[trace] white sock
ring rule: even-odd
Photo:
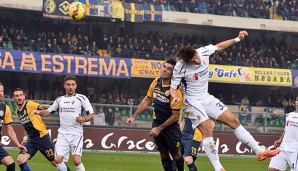
[[[233,131],[235,135],[238,139],[239,140],[243,143],[247,145],[252,149],[253,149],[256,154],[258,155],[262,154],[265,150],[264,148],[260,147],[256,141],[248,131],[241,125]]]
[[[67,167],[64,162],[60,162],[62,163],[56,165],[56,166],[58,170],[59,171],[67,171]]]
[[[222,167],[223,168],[219,160],[218,154],[218,150],[217,152],[216,147],[214,143],[213,137],[208,137],[203,139],[203,143],[205,152],[212,164],[215,170],[215,171],[219,171]]]
[[[75,166],[76,167],[76,171],[85,171],[85,167],[84,167],[83,163],[79,164],[81,165]]]

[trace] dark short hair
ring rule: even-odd
[[[178,58],[181,59],[186,63],[190,63],[190,60],[195,56],[196,52],[196,50],[194,48],[190,47],[185,47],[181,49],[180,49],[177,55]]]
[[[64,80],[64,83],[69,80],[72,80],[76,82],[76,77],[72,76],[66,76]]]
[[[0,82],[0,86],[3,86],[4,89],[4,86],[2,82]]]
[[[168,63],[174,66],[176,65],[176,58],[175,57],[171,57],[169,58],[164,62],[167,63]]]
[[[24,94],[24,90],[21,88],[17,88],[15,89],[14,89],[12,93],[12,97],[14,97],[14,92],[18,91],[22,91]]]

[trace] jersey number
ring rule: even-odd
[[[52,149],[48,149],[47,151],[46,149],[46,153],[47,157],[51,157],[54,156],[54,153]]]
[[[225,106],[220,100],[217,104],[216,102],[216,106],[218,106],[220,110],[224,110],[223,109]]]

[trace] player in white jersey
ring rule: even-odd
[[[81,160],[83,144],[83,128],[82,123],[87,122],[93,119],[94,112],[89,100],[85,95],[75,93],[77,86],[75,77],[71,76],[67,76],[64,80],[64,87],[66,92],[65,96],[58,97],[54,102],[51,107],[46,110],[39,110],[33,111],[34,114],[38,114],[44,116],[48,116],[56,111],[60,112],[59,113],[60,119],[60,126],[58,130],[58,135],[57,140],[55,146],[55,160],[57,164],[57,169],[60,171],[67,171],[67,168],[64,162],[68,161],[70,149],[71,150],[74,163],[77,171],[85,171],[85,168]],[[82,114],[82,109],[84,109],[87,115],[83,117]]]
[[[291,171],[298,171],[298,165],[297,167],[298,161],[298,97],[297,95],[295,103],[296,107],[296,110],[286,115],[286,122],[284,131],[279,140],[275,141],[274,146],[276,147],[280,145],[281,152],[277,155],[272,158],[269,165],[269,171],[273,171],[286,170],[289,165],[291,169]]]
[[[192,121],[193,127],[198,127],[204,136],[203,143],[205,151],[208,157],[216,171],[225,171],[219,160],[218,153],[213,138],[213,124],[210,118],[217,120],[230,127],[234,130],[234,133],[239,140],[254,150],[259,160],[263,160],[269,157],[276,155],[281,150],[268,150],[260,147],[253,137],[251,135],[245,128],[241,126],[239,121],[221,101],[208,93],[208,86],[209,72],[208,68],[209,64],[209,56],[217,51],[220,51],[244,39],[249,34],[245,31],[240,31],[237,38],[224,41],[214,45],[205,46],[198,49],[188,48],[184,48],[179,51],[177,56],[179,60],[175,66],[171,83],[171,94],[173,97],[172,105],[174,105],[180,101],[179,97],[177,97],[176,89],[180,86],[181,83],[184,84],[185,90],[184,103],[185,103],[188,116]]]

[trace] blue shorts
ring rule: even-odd
[[[154,139],[158,151],[168,151],[175,154],[179,152],[180,150],[180,146],[181,134],[180,127],[178,123],[173,123],[173,124],[161,131],[161,133],[156,137]],[[153,127],[155,127],[155,125],[153,122]]]
[[[194,160],[196,160],[198,152],[199,147],[201,142],[191,139],[183,139],[181,140],[181,144],[180,148],[181,152],[184,156],[184,157],[188,156],[192,156]]]
[[[8,156],[10,156],[6,150],[0,145],[0,161],[4,158]]]
[[[49,135],[45,135],[44,137],[36,139],[29,139],[24,145],[27,149],[28,153],[31,155],[30,158],[30,159],[35,155],[37,151],[39,151],[50,161],[54,161],[54,147],[52,143]],[[20,154],[24,153],[23,152],[21,149]]]

